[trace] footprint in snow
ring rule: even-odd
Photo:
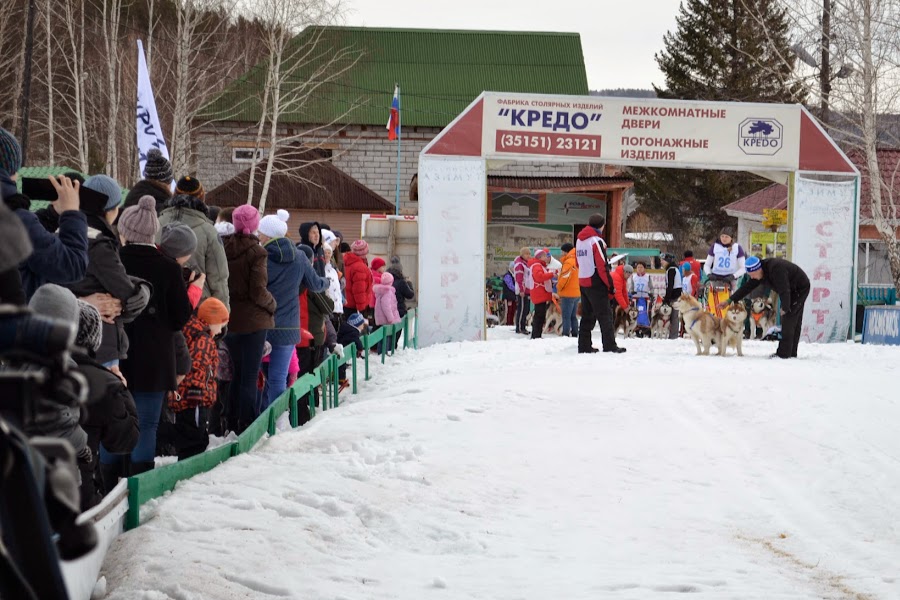
[[[449,415],[448,413],[447,418],[448,420],[453,421],[461,421],[461,418],[457,415]]]
[[[473,413],[479,414],[485,412],[484,409],[478,408],[466,408],[465,410],[468,412]]]

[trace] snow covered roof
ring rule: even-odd
[[[674,241],[674,236],[671,234],[663,232],[633,232],[629,233],[625,233],[624,236],[626,239],[638,241],[671,242]]]

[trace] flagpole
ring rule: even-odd
[[[399,215],[400,203],[400,180],[401,158],[402,116],[402,112],[400,109],[400,87],[398,82],[396,85],[397,90],[398,104],[397,145],[397,163],[396,188],[395,211],[395,215]]]

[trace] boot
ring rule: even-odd
[[[117,485],[119,479],[122,475],[122,464],[118,463],[108,464],[100,463],[99,470],[103,489],[101,490],[101,494],[105,496],[107,494]]]
[[[152,470],[155,466],[153,460],[148,462],[132,462],[130,466],[129,472],[129,476],[135,476],[148,471]]]

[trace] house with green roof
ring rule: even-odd
[[[513,92],[585,95],[589,93],[580,36],[576,33],[468,31],[342,27],[305,29],[291,44],[316,46],[311,55],[320,57],[347,56],[347,69],[341,76],[318,87],[308,101],[287,111],[280,119],[279,134],[302,146],[315,147],[328,154],[336,167],[382,197],[393,203],[397,173],[397,143],[389,141],[386,129],[395,82],[401,87],[402,148],[399,168],[402,188],[407,189],[417,170],[419,152],[484,90]],[[260,117],[261,91],[265,86],[266,66],[261,63],[237,79],[203,110],[201,128],[195,138],[197,174],[214,200],[215,189],[249,169],[254,159],[255,125]],[[511,165],[490,172],[495,175],[557,177],[578,175],[578,164],[534,164]],[[284,85],[300,87],[315,77],[317,64],[310,60]],[[402,190],[403,213],[416,213],[415,205]]]

